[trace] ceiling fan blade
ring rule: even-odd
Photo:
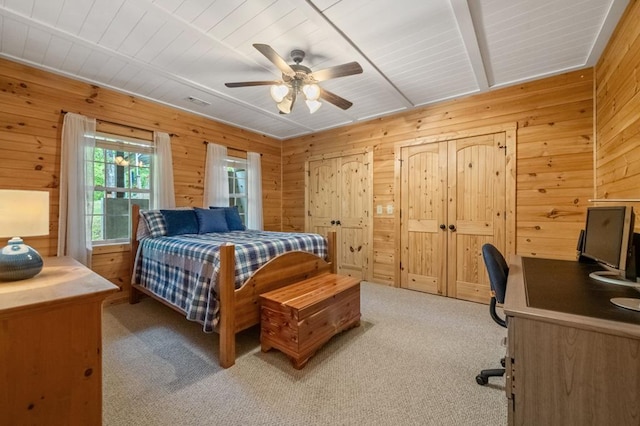
[[[321,88],[320,91],[320,98],[344,110],[350,108],[353,104],[353,103],[333,93]]]
[[[347,76],[362,73],[363,71],[362,67],[356,62],[352,62],[328,68],[313,72],[309,75],[319,82],[334,78]]]
[[[239,82],[225,83],[225,86],[230,88],[241,87],[255,86],[274,85],[281,84],[281,82],[279,81],[249,81],[247,82]]]
[[[268,45],[264,44],[253,44],[254,47],[268,59],[284,74],[291,77],[295,77],[295,72],[280,55]]]

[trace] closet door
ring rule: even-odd
[[[449,263],[447,284],[449,296],[461,299],[486,303],[490,298],[490,287],[481,252],[482,244],[491,243],[505,254],[506,228],[506,149],[504,132],[448,141],[448,187],[449,201],[447,210],[448,220],[448,257]]]
[[[506,172],[505,133],[498,133],[401,148],[401,205],[400,220],[401,256],[400,273],[401,287],[473,301],[488,302],[490,295],[489,282],[482,257],[481,248],[484,243],[492,243],[504,253],[506,244]]]
[[[352,276],[367,280],[371,275],[370,264],[372,257],[372,219],[371,212],[372,200],[371,153],[358,153],[350,155],[326,155],[320,159],[307,161],[306,203],[307,213],[305,231],[326,235],[329,230],[336,230],[338,253],[337,268],[339,274]]]
[[[442,142],[403,148],[401,152],[402,167],[401,174],[401,287],[431,293],[446,295],[446,262],[447,245],[446,216],[447,142]]]

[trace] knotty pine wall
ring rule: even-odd
[[[206,151],[205,140],[237,149],[262,153],[263,202],[265,230],[281,230],[281,141],[233,127],[165,106],[67,78],[0,58],[0,140],[2,163],[0,170],[0,189],[46,190],[50,191],[50,232],[48,237],[25,238],[25,242],[33,246],[44,256],[55,256],[57,247],[61,132],[63,117],[61,110],[73,112],[124,125],[165,132],[175,135],[171,138],[177,206],[202,206],[203,196],[204,163]],[[131,256],[128,245],[95,248],[93,259],[93,269],[123,289],[115,298],[127,296],[129,283],[129,267]]]
[[[395,254],[396,240],[394,215],[386,215],[386,206],[390,204],[399,209],[398,190],[394,185],[394,148],[398,144],[440,134],[506,123],[517,123],[517,138],[516,249],[518,254],[563,259],[575,259],[575,249],[579,231],[583,227],[587,202],[593,195],[593,79],[591,68],[477,95],[440,103],[415,110],[285,141],[283,147],[283,230],[301,232],[304,228],[304,174],[305,162],[309,156],[366,148],[373,151],[374,238],[373,281],[393,285],[394,274],[400,263]],[[384,215],[375,214],[377,204],[384,206]]]
[[[633,0],[629,5],[623,18],[618,25],[595,69],[596,95],[596,191],[598,199],[640,199],[640,22],[637,17],[640,16],[640,1]],[[640,213],[640,203],[628,203],[634,206],[636,213]],[[640,220],[636,220],[636,232],[640,232]]]

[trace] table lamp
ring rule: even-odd
[[[37,251],[24,243],[21,237],[45,235],[49,235],[49,191],[0,190],[0,238],[11,237],[7,246],[2,248],[0,252],[0,281],[13,281],[26,279],[35,276],[42,270],[43,264],[42,258]]]

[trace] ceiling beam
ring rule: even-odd
[[[608,43],[609,40],[628,4],[630,0],[612,0],[609,10],[605,17],[605,19],[597,35],[586,62],[584,66],[592,67],[596,65]]]
[[[488,89],[489,85],[485,68],[484,60],[480,49],[473,21],[467,0],[450,0],[450,2],[466,51],[480,91],[484,91]]]

